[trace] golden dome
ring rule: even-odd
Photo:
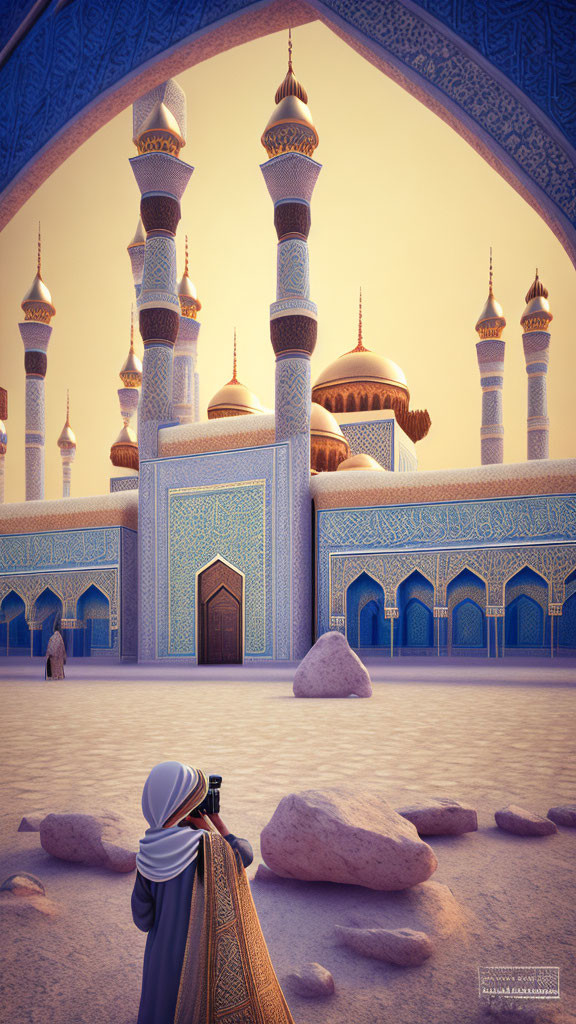
[[[145,245],[146,239],[146,234],[141,217],[140,217],[138,221],[137,227],[134,236],[129,244],[127,248],[129,249],[136,246]]]
[[[315,382],[314,388],[321,386],[337,383],[371,381],[392,384],[407,390],[408,386],[405,375],[400,366],[386,357],[381,356],[371,350],[362,348],[350,351],[337,358],[324,369]]]
[[[58,447],[63,450],[68,450],[76,448],[76,437],[70,426],[69,405],[69,394],[67,391],[67,407],[66,420],[63,428],[57,442]]]
[[[123,427],[111,448],[110,458],[114,466],[136,470],[139,468],[139,464],[138,447],[136,435],[125,419]]]
[[[136,141],[137,150],[140,155],[150,152],[164,152],[177,157],[181,149],[185,145],[185,141],[180,134],[180,129],[175,117],[163,102],[158,101],[152,109],[141,128]]]
[[[264,411],[262,404],[256,395],[237,380],[237,359],[236,330],[234,336],[233,373],[231,380],[216,392],[208,404],[208,419],[221,418],[230,416],[259,413]]]
[[[536,269],[535,279],[525,297],[526,307],[521,318],[521,322],[524,326],[525,320],[530,320],[532,329],[544,329],[553,318],[548,301],[548,291],[541,282],[538,275],[538,270]]]
[[[178,287],[178,293],[182,315],[191,319],[196,319],[198,311],[203,307],[198,297],[197,290],[194,284],[189,277],[188,254],[188,236],[186,236],[185,243],[185,265],[184,272]]]
[[[383,470],[383,468],[376,460],[366,453],[362,453],[350,457],[342,462],[338,466],[338,471],[343,470]]]
[[[311,404],[311,434],[319,436],[323,436],[335,438],[339,440],[345,440],[344,436],[334,416],[321,405],[313,401]]]
[[[141,386],[142,378],[142,362],[136,354],[134,349],[133,326],[133,309],[131,315],[131,326],[130,347],[128,355],[120,371],[119,375],[122,382],[126,388],[137,388]]]
[[[488,297],[482,309],[475,326],[475,330],[479,335],[481,340],[489,338],[500,338],[506,323],[501,305],[496,300],[493,293],[493,279],[492,248],[490,248],[489,281],[489,290]]]
[[[38,239],[37,272],[30,288],[22,300],[21,307],[25,314],[25,320],[29,320],[49,323],[56,311],[52,301],[51,293],[42,278],[41,271],[41,237],[39,228]]]
[[[297,80],[293,72],[292,63],[292,43],[290,30],[289,35],[289,57],[287,74],[275,94],[276,107],[270,118],[261,138],[261,142],[270,158],[282,153],[291,152],[300,152],[311,157],[318,144],[319,140],[307,103],[308,97],[305,89]]]

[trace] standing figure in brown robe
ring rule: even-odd
[[[57,625],[56,624],[54,632],[49,640],[46,653],[46,678],[57,679],[64,679],[64,665],[66,661],[66,651],[64,641]]]

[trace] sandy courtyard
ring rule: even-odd
[[[374,667],[374,698],[312,701],[293,699],[289,674],[244,670],[241,681],[184,670],[155,670],[155,678],[145,680],[139,667],[68,665],[66,682],[34,682],[39,663],[21,663],[0,681],[3,728],[2,757],[3,780],[0,881],[19,870],[38,875],[60,912],[52,919],[23,920],[3,915],[0,1020],[15,1024],[134,1024],[137,1013],[145,936],[131,924],[130,897],[134,877],[56,861],[42,851],[36,833],[16,833],[21,816],[35,812],[111,810],[126,817],[136,840],[146,827],[140,811],[141,789],[149,769],[159,761],[175,758],[223,775],[222,816],[233,832],[249,839],[255,850],[255,866],[260,862],[259,835],[283,795],[297,790],[330,787],[362,788],[383,795],[394,807],[420,796],[453,796],[478,808],[479,831],[458,837],[428,838],[440,864],[432,879],[449,887],[462,911],[461,927],[438,941],[434,955],[419,968],[400,968],[352,955],[334,943],[332,924],[361,922],[383,910],[381,895],[355,887],[323,884],[252,882],[253,894],[276,970],[297,1024],[468,1024],[489,1019],[477,993],[477,967],[498,965],[559,966],[561,1002],[522,1006],[518,1021],[576,1022],[575,917],[576,829],[560,828],[557,835],[536,839],[505,834],[494,825],[494,810],[513,802],[545,815],[551,805],[576,801],[574,688],[576,673],[573,663],[440,663],[407,661]],[[294,995],[285,975],[309,961],[318,961],[333,972],[337,993],[328,1000],[310,1001]]]

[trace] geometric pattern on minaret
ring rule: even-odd
[[[141,396],[139,410],[139,442],[140,458],[148,459],[157,457],[158,426],[172,420],[173,352],[180,325],[180,306],[176,285],[176,254],[175,235],[181,214],[180,201],[194,169],[179,159],[179,151],[185,143],[185,99],[182,90],[173,82],[167,82],[144,96],[133,106],[134,136],[139,155],[131,159],[130,163],[141,193],[140,215],[146,234],[142,280],[138,297],[139,324],[144,346]],[[174,110],[167,105],[175,96]]]
[[[24,344],[26,381],[25,399],[25,500],[40,500],[44,498],[45,409],[45,377],[47,365],[47,351],[52,331],[50,320],[56,313],[49,290],[42,279],[41,270],[41,238],[39,226],[38,239],[37,272],[31,287],[25,296],[21,304],[25,317],[24,322],[19,323],[19,330]]]
[[[481,458],[481,465],[503,463],[504,434],[503,415],[503,386],[505,343],[501,336],[506,323],[501,306],[494,297],[493,284],[492,249],[490,249],[489,290],[488,297],[476,324],[476,330],[480,339],[476,346],[482,393]]]
[[[537,268],[535,278],[526,296],[526,307],[521,318],[521,323],[523,330],[523,344],[528,385],[527,438],[527,460],[549,458],[549,423],[547,405],[547,377],[549,357],[550,334],[547,327],[553,318],[548,301],[548,292],[539,279]]]
[[[197,319],[197,313],[201,308],[196,289],[189,276],[188,236],[185,238],[185,264],[184,273],[178,287],[178,292],[180,307],[180,318],[178,334],[174,350],[173,389],[173,416],[181,424],[193,422],[199,418],[195,407],[197,348],[197,342],[201,324]]]
[[[76,438],[74,433],[71,428],[70,419],[70,412],[69,393],[67,390],[67,402],[66,421],[57,442],[62,457],[63,486],[62,497],[66,498],[70,497],[71,489],[71,469],[76,453]]]
[[[261,138],[270,159],[260,166],[274,206],[274,222],[278,238],[276,300],[270,307],[271,342],[276,356],[275,381],[275,432],[277,441],[289,441],[291,450],[291,508],[287,509],[286,530],[291,540],[291,658],[302,658],[310,647],[312,610],[311,565],[310,464],[311,372],[310,358],[315,346],[317,333],[317,307],[310,299],[308,237],[311,222],[310,209],[311,197],[322,166],[310,157],[319,141],[307,104],[308,98],[305,90],[295,77],[292,66],[291,33],[289,37],[288,71],[275,96],[276,107]]]

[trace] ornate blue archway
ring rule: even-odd
[[[516,0],[512,5],[496,0],[384,0],[369,3],[364,0],[219,0],[218,4],[179,0],[15,0],[0,29],[0,99],[4,113],[0,155],[0,229],[59,164],[100,127],[159,82],[236,45],[277,30],[318,19],[437,114],[471,144],[544,218],[576,263],[576,98],[573,86],[573,54],[576,49],[576,18],[571,0],[542,3],[537,0]]]

